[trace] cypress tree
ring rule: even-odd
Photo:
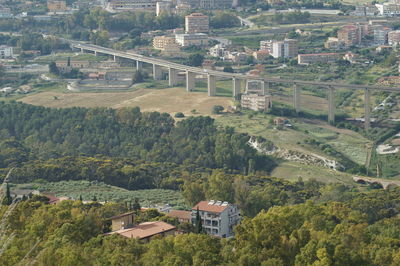
[[[196,233],[200,234],[201,233],[203,232],[201,217],[200,214],[199,209],[197,206],[196,221]]]
[[[5,205],[9,205],[13,202],[12,201],[10,190],[9,184],[7,182],[6,187],[6,194],[4,198],[3,199],[3,200],[2,204]]]

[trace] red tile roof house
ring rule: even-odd
[[[211,201],[202,201],[200,202],[192,208],[192,224],[195,225],[196,221],[197,212],[198,210],[202,221],[202,226],[206,233],[215,236],[224,238],[233,236],[233,227],[240,222],[240,212],[237,206],[226,202],[210,200]]]
[[[160,221],[154,222],[148,222],[142,223],[138,225],[128,229],[123,229],[108,233],[106,235],[118,234],[125,237],[130,238],[136,238],[145,242],[149,242],[152,238],[156,236],[160,236],[175,235],[176,227],[167,223]]]

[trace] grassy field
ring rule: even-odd
[[[20,184],[15,186],[20,189],[25,188],[36,189],[42,192],[54,193],[58,196],[67,196],[77,200],[81,196],[83,200],[87,200],[89,201],[96,197],[98,201],[113,201],[117,202],[126,201],[132,201],[136,198],[139,198],[142,206],[148,206],[156,204],[169,204],[177,208],[187,208],[180,192],[171,190],[155,189],[139,190],[131,191],[121,188],[105,184],[101,182],[89,181],[60,181],[62,182],[38,183]]]
[[[205,92],[198,91],[187,93],[184,88],[147,89],[142,87],[136,90],[120,92],[72,92],[48,91],[27,96],[19,100],[25,103],[56,108],[63,108],[76,106],[87,107],[105,107],[118,108],[139,106],[142,111],[153,111],[173,113],[182,112],[189,115],[194,108],[199,115],[210,115],[213,105],[221,105],[225,107],[231,105],[231,99],[226,97],[208,97]]]
[[[352,180],[352,175],[345,173],[331,170],[321,167],[309,165],[302,164],[294,162],[289,162],[287,161],[282,163],[272,172],[271,176],[281,178],[287,179],[293,181],[299,180],[300,176],[303,180],[314,179],[322,182],[329,183],[334,183],[338,182],[346,184],[354,184]]]

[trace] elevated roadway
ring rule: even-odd
[[[241,91],[241,81],[256,80],[261,83],[262,93],[267,93],[271,83],[292,84],[294,93],[293,104],[296,112],[301,112],[301,90],[299,85],[306,86],[317,86],[328,90],[328,120],[333,123],[335,114],[334,95],[335,89],[340,89],[363,90],[365,99],[365,127],[370,128],[370,94],[372,90],[376,90],[394,92],[400,92],[400,87],[394,87],[370,85],[352,84],[337,83],[327,82],[309,81],[268,77],[255,77],[244,74],[236,73],[231,73],[220,71],[204,69],[199,67],[194,67],[176,63],[161,59],[141,55],[136,53],[120,51],[113,49],[85,43],[63,39],[70,43],[71,47],[82,50],[82,52],[89,51],[93,52],[95,55],[102,54],[113,56],[115,61],[117,57],[136,61],[137,70],[141,68],[143,63],[151,64],[153,67],[153,77],[156,79],[162,79],[162,68],[168,69],[168,78],[170,87],[176,85],[178,81],[178,72],[186,72],[186,87],[187,91],[192,91],[195,86],[195,75],[206,75],[208,84],[208,96],[216,96],[216,78],[232,79],[232,93],[233,97],[237,97]]]

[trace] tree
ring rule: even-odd
[[[226,72],[230,73],[234,73],[234,71],[232,67],[231,66],[227,66],[223,68],[223,71]]]
[[[139,211],[141,210],[141,206],[139,200],[139,198],[135,198],[131,208],[132,208],[133,211]]]
[[[83,201],[82,196],[81,194],[79,197],[80,202],[81,201]]]
[[[174,116],[177,118],[182,118],[186,116],[181,112],[177,112]]]
[[[196,53],[195,54],[191,54],[188,58],[188,65],[197,67],[202,65],[202,64],[204,60],[204,56],[202,54]]]
[[[97,197],[95,196],[93,196],[92,201],[96,202],[97,201]]]
[[[133,75],[132,80],[133,83],[139,83],[144,82],[145,78],[145,74],[141,70],[137,70]]]
[[[212,111],[213,114],[220,114],[224,109],[224,107],[219,105],[214,105]]]
[[[9,184],[7,182],[6,187],[6,193],[2,203],[4,205],[10,205],[12,202],[12,198],[11,196]]]
[[[58,67],[57,67],[55,62],[51,62],[49,65],[49,72],[53,74],[57,75],[59,74],[59,70]]]
[[[202,222],[199,209],[197,206],[196,219],[195,224],[196,228],[195,229],[197,234],[199,234],[203,232],[202,223]]]

